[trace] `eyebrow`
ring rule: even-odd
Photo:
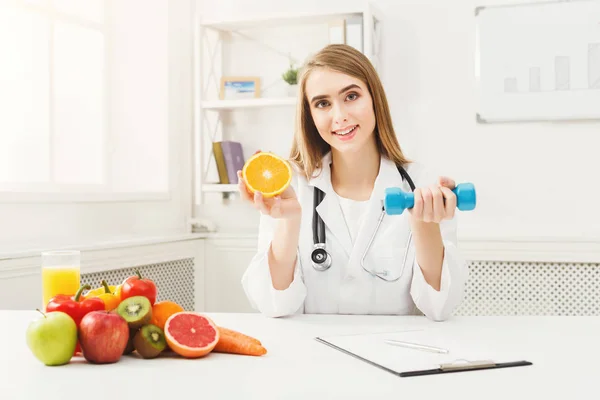
[[[351,84],[341,89],[338,93],[339,94],[341,94],[351,89],[356,88],[360,89],[360,87],[356,84]],[[316,95],[318,96],[314,96],[311,100],[311,103],[317,100],[319,100],[324,99],[330,97],[327,95]]]

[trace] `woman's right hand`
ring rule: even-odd
[[[299,219],[301,215],[301,207],[294,190],[290,184],[280,195],[272,198],[264,198],[260,192],[251,193],[248,189],[242,175],[241,171],[237,171],[238,179],[238,188],[243,200],[249,202],[258,210],[263,214],[278,219]]]

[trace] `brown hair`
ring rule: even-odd
[[[385,92],[376,70],[366,56],[349,45],[339,44],[332,44],[325,47],[307,61],[300,72],[298,100],[296,115],[294,139],[290,154],[290,161],[298,166],[308,179],[312,178],[315,171],[321,167],[321,158],[330,150],[330,146],[321,138],[312,118],[309,104],[306,94],[306,81],[312,71],[318,68],[328,68],[354,77],[361,80],[366,86],[372,98],[376,122],[375,127],[375,136],[377,147],[381,155],[391,160],[397,165],[403,166],[409,162],[405,157],[402,152],[394,130]]]

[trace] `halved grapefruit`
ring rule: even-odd
[[[208,317],[200,313],[188,311],[181,311],[170,316],[165,323],[164,332],[167,343],[172,351],[185,358],[197,358],[202,357],[210,353],[219,341],[219,333],[217,325]]]

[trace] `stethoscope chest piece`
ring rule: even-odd
[[[332,261],[331,257],[325,249],[325,243],[317,243],[313,245],[313,250],[311,254],[311,258],[312,264],[315,269],[319,271],[324,271],[330,268]]]

